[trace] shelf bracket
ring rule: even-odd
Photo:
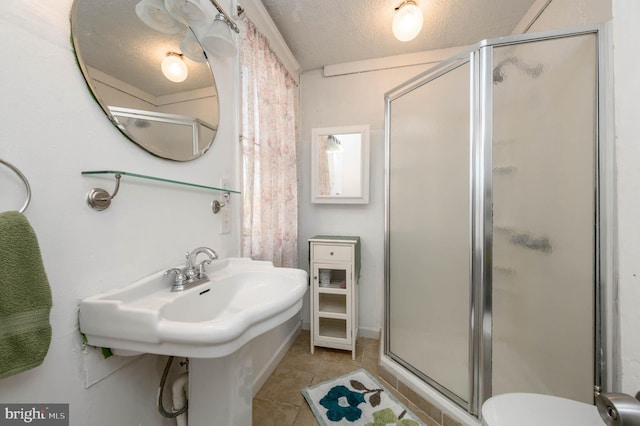
[[[228,192],[223,192],[222,195],[224,202],[222,203],[218,200],[216,200],[212,201],[211,206],[213,213],[216,214],[220,212],[221,208],[226,206],[226,205],[230,204],[230,193]]]
[[[87,201],[90,206],[94,209],[100,211],[104,210],[109,207],[113,198],[117,195],[119,189],[121,174],[115,174],[116,184],[114,189],[113,194],[109,194],[109,192],[102,188],[94,188],[90,190],[87,196]]]

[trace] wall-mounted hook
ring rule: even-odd
[[[216,200],[212,201],[211,206],[213,213],[216,214],[220,212],[221,208],[226,206],[226,205],[230,204],[230,193],[228,192],[223,192],[222,195],[223,200],[222,204],[219,200]]]
[[[87,196],[87,202],[93,209],[101,211],[109,207],[113,198],[117,195],[119,189],[121,174],[115,174],[116,181],[116,185],[114,189],[113,194],[109,194],[109,192],[104,189],[100,188],[94,188],[90,190]]]

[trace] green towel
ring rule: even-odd
[[[44,268],[36,236],[25,216],[16,211],[0,213],[0,379],[22,372],[40,365],[48,351],[51,340],[51,327],[49,321],[49,315],[52,304],[51,292]]]

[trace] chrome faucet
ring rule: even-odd
[[[206,276],[204,269],[204,264],[210,264],[212,260],[218,259],[217,253],[213,250],[207,247],[198,247],[186,255],[187,261],[185,267],[185,274],[188,279],[194,277],[198,278],[202,278]],[[201,253],[207,254],[208,258],[204,260],[199,264],[196,265],[197,256]]]
[[[164,272],[164,275],[168,275],[172,273],[176,273],[174,283],[171,289],[172,292],[185,290],[197,285],[208,281],[205,269],[205,264],[210,264],[212,260],[218,259],[217,253],[213,250],[207,247],[199,247],[186,254],[186,261],[184,269],[172,268]],[[196,265],[197,258],[200,253],[205,253],[208,257]]]

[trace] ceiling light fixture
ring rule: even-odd
[[[140,0],[136,5],[135,10],[138,17],[148,26],[158,31],[168,34],[174,34],[185,31],[180,47],[187,58],[197,62],[207,62],[207,56],[197,45],[199,41],[210,54],[224,57],[237,55],[236,44],[232,33],[240,33],[239,27],[220,5],[217,0]],[[243,12],[243,8],[237,7],[238,16]]]
[[[173,82],[179,83],[183,81],[187,78],[188,74],[187,66],[183,60],[181,54],[173,52],[168,52],[161,64],[161,69],[165,77],[169,80]]]
[[[169,13],[175,18],[182,23],[189,26],[200,26],[205,25],[211,21],[204,9],[204,4],[201,4],[201,0],[165,0],[164,3]],[[207,0],[203,0],[204,3]]]
[[[409,41],[415,38],[420,33],[423,23],[423,15],[421,9],[419,8],[414,0],[406,0],[397,7],[395,8],[396,12],[393,19],[392,28],[393,33],[396,38],[401,41]]]
[[[203,63],[207,62],[207,56],[203,50],[203,48],[196,36],[192,30],[188,28],[185,33],[184,37],[180,43],[180,50],[184,55],[186,57],[192,61],[196,62]]]
[[[135,12],[139,19],[152,28],[160,32],[167,34],[175,34],[179,32],[183,29],[183,25],[176,20],[167,10],[163,0],[141,0],[135,7]]]
[[[221,13],[218,13],[210,27],[202,37],[201,42],[205,49],[207,51],[217,56],[224,57],[236,56],[237,50],[232,35],[230,23],[225,15]]]

